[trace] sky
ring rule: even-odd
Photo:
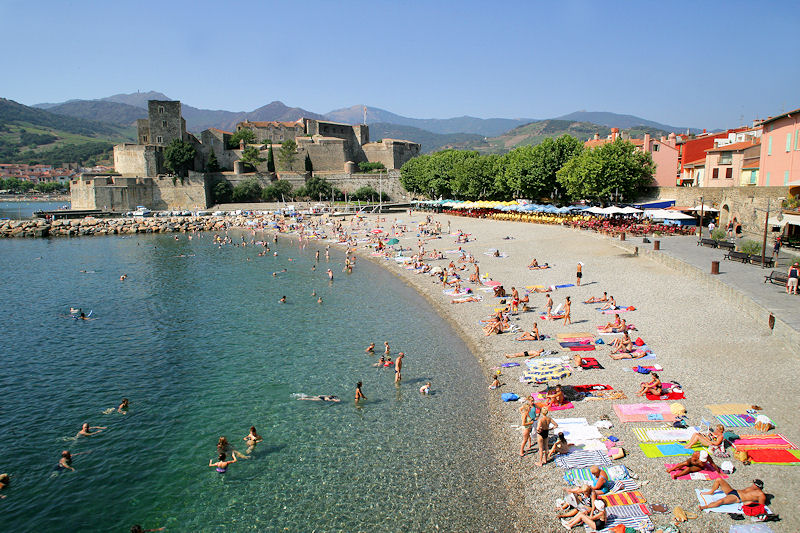
[[[558,1],[304,0],[216,2],[171,0],[134,2],[62,0],[0,0],[0,96],[28,105],[153,90],[198,108],[249,111],[275,100],[318,113],[361,104],[416,118],[444,118],[463,116],[545,119],[581,110],[630,114],[670,125],[715,129],[733,127],[800,107],[800,33],[796,26],[800,13],[800,1],[751,2]]]

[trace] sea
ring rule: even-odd
[[[214,244],[211,234],[150,235],[0,241],[3,310],[0,397],[0,471],[12,475],[0,505],[0,531],[128,531],[132,524],[175,531],[497,531],[511,513],[490,437],[487,382],[465,344],[419,295],[381,267],[362,258],[351,275],[342,272],[344,256],[335,248],[325,262],[325,243],[271,242],[265,257],[249,241],[267,239],[268,235],[230,232],[236,246]],[[247,452],[243,439],[253,424],[264,440],[223,474],[210,467],[219,437],[225,435],[237,451]],[[379,355],[388,340],[392,356],[405,351],[402,384],[395,386],[393,368],[373,367],[379,356],[365,353],[365,346],[374,341]],[[55,470],[62,449],[73,453],[75,473]],[[83,422],[106,429],[94,436],[75,438]],[[299,400],[316,395],[338,395],[340,403]],[[131,401],[127,415],[113,411],[124,396]],[[366,401],[355,404],[356,382],[362,381]],[[69,308],[80,308],[90,320],[74,320]],[[418,392],[424,383],[431,382],[431,395]]]
[[[64,206],[69,206],[69,202],[61,201],[62,202],[40,201],[16,201],[12,202],[4,201],[0,201],[0,220],[5,219],[19,220],[20,219],[27,219],[33,217],[34,212],[41,210],[56,210]]]

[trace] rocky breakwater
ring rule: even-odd
[[[253,218],[238,216],[218,216],[211,217],[125,218],[100,219],[91,217],[81,219],[45,221],[40,219],[30,220],[12,220],[0,222],[0,237],[42,237],[65,236],[122,235],[145,233],[165,233],[207,231],[214,231],[232,227],[240,227],[253,222]]]

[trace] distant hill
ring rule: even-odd
[[[107,159],[111,148],[115,143],[133,140],[135,135],[133,129],[110,124],[62,115],[23,105],[11,100],[0,98],[0,162],[12,163],[16,162],[54,164],[77,161],[100,160]]]
[[[101,100],[74,100],[47,108],[48,112],[89,120],[97,120],[125,127],[133,125],[137,119],[148,118],[146,109],[127,104]]]
[[[148,100],[173,100],[162,93],[154,91],[143,92],[145,93],[139,92],[126,94],[122,93],[99,99],[103,101],[118,103],[124,104],[145,109],[148,107]]]
[[[556,117],[556,120],[567,120],[581,122],[588,122],[602,125],[610,127],[617,127],[623,129],[632,128],[638,126],[645,126],[668,132],[682,133],[687,130],[687,126],[681,127],[671,126],[648,120],[637,116],[604,112],[577,111],[560,117]],[[695,128],[688,128],[691,133],[698,133],[702,130]]]
[[[440,134],[461,133],[471,133],[487,137],[499,135],[515,127],[531,122],[534,119],[514,119],[496,118],[484,119],[467,116],[445,119],[418,119],[401,116],[382,109],[367,106],[367,124],[380,123],[386,123],[413,127]],[[325,114],[325,118],[333,121],[354,124],[359,124],[363,122],[363,105],[357,105],[346,108],[335,110]]]
[[[478,143],[483,143],[484,137],[474,134],[457,133],[449,134],[439,134],[413,127],[384,123],[374,123],[369,125],[370,131],[370,140],[377,141],[386,138],[408,140],[421,144],[421,152],[426,153],[451,148],[461,148]]]

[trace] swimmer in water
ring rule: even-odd
[[[310,396],[312,397],[305,396],[297,398],[298,400],[315,401],[338,402],[342,401],[335,395],[319,395],[317,396]]]
[[[76,308],[70,307],[70,314],[82,314],[82,309],[80,308]]]
[[[286,297],[285,295],[281,297],[279,301],[282,303],[286,303]]]
[[[317,301],[318,304],[322,304],[323,302],[323,300],[321,296],[320,296]]]
[[[220,436],[217,445],[217,453],[226,453],[230,452],[232,457],[235,458],[237,457],[245,459],[249,459],[249,456],[233,449],[225,436]]]
[[[127,274],[124,274],[120,276],[120,281],[125,281],[127,278]]]
[[[373,353],[374,355],[375,347],[375,343],[373,342],[365,349],[365,353]]]
[[[431,383],[429,382],[428,382],[419,389],[420,393],[425,394],[430,394]]]
[[[4,474],[0,474],[0,490],[2,490],[6,488],[10,483],[10,478],[9,474],[5,473]],[[7,497],[4,495],[0,495],[0,499]]]
[[[223,474],[226,472],[230,464],[237,462],[236,454],[234,452],[233,457],[230,461],[226,460],[226,453],[223,452],[218,455],[218,461],[213,463],[213,460],[209,460],[209,467],[214,467],[218,473]]]
[[[76,470],[71,466],[72,460],[72,456],[68,450],[63,450],[61,456],[55,468],[56,471],[65,470],[70,470],[74,472]]]
[[[84,423],[80,431],[76,434],[76,438],[82,436],[92,436],[98,434],[108,427],[94,426],[90,427],[88,423]],[[93,432],[90,430],[95,430],[93,429],[99,430]]]
[[[123,414],[127,414],[127,411],[129,407],[129,401],[127,398],[123,398],[121,403],[118,407],[116,411]]]
[[[356,402],[367,399],[365,395],[363,393],[361,389],[362,385],[362,381],[359,381],[356,386],[355,399]]]
[[[252,452],[256,444],[263,441],[263,438],[259,435],[257,433],[255,426],[251,426],[250,430],[248,435],[243,438],[244,441],[248,443],[248,447],[246,451],[248,454]]]
[[[327,273],[330,281],[333,281],[334,277],[333,278],[333,273],[331,269],[327,269]]]

